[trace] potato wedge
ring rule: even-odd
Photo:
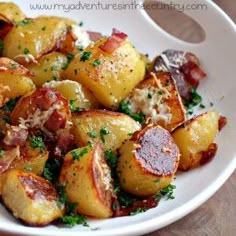
[[[132,45],[129,41],[124,41],[113,53],[109,54],[99,48],[108,40],[104,38],[87,47],[83,53],[76,55],[65,72],[65,77],[77,81],[86,87],[91,91],[101,104],[109,108],[117,107],[120,101],[127,96],[138,83],[143,79],[145,71],[145,64],[141,56]]]
[[[174,131],[172,135],[180,150],[181,155],[180,159],[179,170],[187,170],[198,166],[206,162],[214,157],[216,153],[217,149],[217,145],[213,143],[216,136],[219,131],[219,124],[220,116],[218,112],[214,110],[211,110],[198,116],[190,120],[185,124]]]
[[[72,105],[76,108],[91,109],[99,108],[99,104],[98,102],[89,90],[88,90],[83,86],[77,82],[69,80],[65,80],[61,81],[52,81],[43,85],[43,87],[52,88],[54,88],[62,94],[69,101],[71,101]]]
[[[75,210],[78,213],[98,218],[107,218],[112,216],[111,204],[112,192],[112,188],[111,177],[109,168],[106,163],[104,157],[104,153],[99,142],[93,146],[92,150],[89,146],[73,150],[66,155],[61,171],[59,180],[61,184],[66,183],[66,193],[70,202],[77,203]]]
[[[14,98],[25,95],[25,94],[35,90],[35,86],[30,77],[32,75],[29,71],[29,70],[20,65],[11,59],[2,57],[1,59],[0,57],[0,108],[6,101],[7,103],[7,99]]]
[[[54,186],[50,184],[47,180],[32,173],[28,173],[18,170],[11,170],[7,175],[4,182],[3,181],[2,196],[3,202],[8,209],[12,211],[14,216],[20,219],[25,223],[29,225],[40,226],[46,225],[58,218],[63,216],[63,207],[57,204],[59,197]]]
[[[59,19],[49,17],[42,17],[31,19],[29,19],[22,24],[20,23],[14,26],[4,39],[4,43],[3,56],[13,59],[22,64],[27,64],[36,60],[38,60],[41,56],[46,54],[53,50],[56,46],[59,40],[64,37],[67,31],[66,24]]]
[[[145,115],[146,123],[150,123],[154,124],[159,125],[170,131],[174,130],[175,128],[179,126],[186,121],[186,112],[174,80],[169,73],[165,72],[161,72],[156,74],[150,73],[145,80],[140,83],[132,92],[130,96],[124,101],[129,104],[130,110],[134,113],[141,113]]]
[[[99,140],[102,144],[104,150],[109,150],[116,151],[117,147],[118,149],[124,141],[130,138],[131,134],[140,129],[140,125],[130,117],[121,113],[114,112],[103,110],[91,110],[89,111],[84,111],[77,114],[72,114],[72,120],[74,128],[75,141],[78,146],[84,146],[88,144],[88,142],[93,142]]]
[[[179,163],[179,150],[169,132],[160,126],[155,126],[149,125],[134,134],[131,139],[121,146],[119,150],[120,156],[118,160],[117,172],[118,174],[121,186],[126,191],[140,197],[148,197],[153,195],[163,188],[167,187],[173,179]]]
[[[63,66],[67,63],[67,58],[63,54],[56,52],[52,52],[40,58],[37,64],[30,64],[25,66],[30,70],[30,71],[34,73],[34,75],[32,79],[35,85],[38,87],[42,86],[43,84],[49,81],[56,80],[60,80],[62,77]]]
[[[15,3],[11,2],[1,2],[0,5],[0,14],[4,16],[9,20],[13,22],[17,22],[23,20],[25,17],[24,13],[21,10]]]

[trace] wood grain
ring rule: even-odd
[[[236,236],[236,226],[236,171],[218,192],[208,201],[190,214],[178,221],[158,231],[145,235],[148,236],[217,236]],[[204,36],[204,32],[191,20],[181,19],[180,13],[170,12],[165,13],[162,11],[149,11],[150,16],[160,25],[169,32],[178,37],[187,41],[194,42],[200,41]],[[236,22],[236,0],[215,0],[214,2],[216,3]],[[176,17],[178,17],[178,22],[176,21]]]

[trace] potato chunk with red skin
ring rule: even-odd
[[[11,114],[10,118],[13,124],[17,125],[20,123],[24,125],[28,128],[37,128],[46,129],[49,131],[54,132],[58,130],[66,127],[67,123],[70,118],[71,112],[70,114],[69,104],[68,100],[63,97],[59,92],[52,88],[43,88],[37,90],[29,96],[23,97],[19,100]]]
[[[109,168],[106,163],[104,157],[104,152],[101,147],[100,143],[96,143],[91,149],[89,146],[74,150],[68,153],[65,158],[61,171],[59,180],[61,184],[66,183],[66,193],[70,202],[77,203],[75,210],[78,213],[86,215],[97,218],[107,218],[112,216],[112,211],[111,207],[112,201],[112,182]],[[75,156],[80,153],[84,153],[82,154],[75,160]]]
[[[207,162],[212,159],[215,155],[217,151],[217,144],[214,143],[214,139],[221,128],[226,124],[226,120],[220,116],[218,112],[214,110],[209,111],[197,116],[188,121],[182,126],[178,128],[174,131],[172,135],[180,150],[181,155],[180,160],[179,169],[185,171],[198,166]]]
[[[11,211],[15,217],[21,219],[25,223],[29,225],[36,226],[42,226],[46,225],[59,218],[63,216],[64,211],[62,206],[58,205],[59,196],[56,191],[53,185],[50,184],[47,180],[32,173],[28,173],[21,171],[17,170],[13,170],[7,174],[3,183],[2,192],[2,196],[3,202],[7,208]]]
[[[169,132],[163,128],[159,126],[148,125],[140,131],[136,132],[129,141],[128,141],[119,149],[120,155],[118,162],[117,171],[121,186],[126,191],[140,197],[146,197],[154,195],[161,189],[169,185],[173,179],[179,163],[179,150]]]

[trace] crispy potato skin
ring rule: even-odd
[[[30,92],[35,90],[35,86],[30,77],[32,75],[29,71],[29,70],[12,60],[8,58],[3,57],[1,58],[0,59],[0,85],[5,87],[6,89],[0,93],[0,94],[3,98],[3,104],[4,102],[4,98],[15,98],[19,96],[22,96]]]
[[[28,24],[19,24],[13,27],[12,30],[8,33],[4,39],[4,43],[3,56],[8,57],[17,61],[25,64],[30,63],[24,58],[30,55],[36,60],[42,56],[42,55],[46,54],[51,51],[55,48],[58,41],[65,36],[67,30],[66,25],[61,19],[52,17],[48,17],[44,16],[46,17],[41,17],[30,19]]]
[[[60,175],[60,183],[66,183],[66,191],[69,201],[73,202],[78,204],[75,210],[78,213],[98,218],[107,218],[112,216],[111,204],[112,190],[110,171],[106,163],[104,158],[104,154],[100,144],[96,143],[92,149],[89,147],[80,148],[78,151],[82,150],[85,148],[87,149],[88,153],[86,153],[77,160],[73,160],[72,152],[68,153],[65,158]]]
[[[11,21],[16,22],[23,20],[25,17],[24,13],[21,10],[15,3],[9,2],[1,2],[0,5],[0,14],[1,14],[7,18],[7,19]]]
[[[74,101],[73,105],[75,106],[73,107],[77,107],[85,109],[92,109],[99,108],[99,106],[100,106],[98,102],[89,90],[88,90],[83,86],[77,82],[75,81],[68,80],[65,80],[61,81],[53,81],[49,83],[44,84],[43,87],[45,87],[54,88],[64,96],[69,101]]]
[[[179,170],[187,170],[198,166],[202,163],[204,163],[211,159],[215,154],[217,150],[217,145],[213,144],[215,137],[219,130],[219,125],[220,115],[215,110],[211,110],[198,116],[190,120],[185,124],[174,131],[172,135],[175,141],[180,149],[181,157],[180,159]]]
[[[121,187],[126,191],[140,197],[146,197],[154,195],[161,189],[169,185],[173,178],[178,166],[179,160],[179,150],[169,132],[160,126],[153,126],[149,125],[134,134],[131,139],[121,146],[119,150],[120,156],[118,160],[117,172],[120,180]]]
[[[32,63],[26,66],[30,71],[34,73],[34,75],[32,79],[35,85],[38,87],[42,86],[44,83],[53,80],[60,80],[62,76],[63,66],[67,61],[66,56],[60,53],[56,52],[52,52],[40,58],[37,64]]]
[[[75,141],[78,146],[83,146],[88,144],[88,142],[93,142],[99,139],[105,151],[106,150],[110,149],[116,151],[117,147],[118,149],[124,141],[130,138],[130,132],[131,134],[140,129],[140,125],[130,117],[121,113],[114,112],[103,110],[89,110],[91,111],[86,111],[76,114],[72,114],[72,120],[74,128]],[[109,133],[103,136],[104,140],[102,142],[101,131],[105,127]],[[91,132],[95,133],[96,137],[92,137],[89,135]]]
[[[124,41],[118,49],[111,54],[109,54],[101,50],[100,47],[107,40],[104,38],[98,41],[94,45],[86,47],[85,52],[91,52],[92,57],[84,61],[81,60],[81,55],[79,54],[74,58],[65,72],[65,77],[66,77],[79,82],[90,90],[98,100],[100,103],[109,108],[117,107],[120,101],[127,96],[138,83],[143,79],[145,71],[145,64],[142,58],[134,48],[129,41]],[[93,62],[98,59],[101,63],[97,66],[93,66]],[[78,73],[75,73],[76,69]]]
[[[146,123],[152,123],[161,126],[170,131],[172,131],[186,121],[186,112],[184,107],[175,82],[170,73],[164,72],[160,72],[155,74],[153,73],[148,74],[144,81],[141,81],[139,85],[135,88],[127,100],[131,105],[134,104],[134,108],[133,112],[138,113],[141,111],[145,115],[146,119]],[[145,97],[138,103],[137,99],[138,93],[139,95],[141,90],[143,95],[145,93]],[[161,107],[165,107],[164,113],[163,110]],[[143,100],[146,100],[145,104]],[[147,109],[148,106],[151,109]]]
[[[5,205],[8,209],[12,211],[14,216],[20,219],[25,223],[29,225],[37,226],[41,226],[46,225],[58,218],[63,216],[63,207],[57,205],[57,201],[59,197],[53,185],[52,185],[46,180],[32,173],[28,173],[18,170],[12,170],[7,174],[3,183],[2,194],[2,198]]]

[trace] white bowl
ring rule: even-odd
[[[213,102],[215,108],[228,118],[228,124],[223,130],[217,138],[219,149],[216,158],[208,164],[197,169],[178,175],[174,183],[177,188],[175,194],[175,199],[171,201],[161,201],[159,206],[144,213],[133,216],[103,220],[95,220],[89,221],[90,227],[77,226],[73,228],[59,228],[55,226],[49,226],[42,228],[36,228],[24,226],[16,220],[1,206],[0,209],[0,231],[3,231],[16,234],[49,236],[53,235],[62,236],[66,235],[70,236],[77,235],[95,236],[116,235],[141,235],[156,230],[169,224],[179,219],[192,211],[214,194],[234,171],[236,166],[236,108],[235,104],[236,98],[236,80],[235,76],[236,50],[235,44],[236,40],[236,28],[234,24],[224,12],[211,1],[203,1],[207,6],[207,10],[203,11],[197,10],[193,11],[189,10],[185,12],[199,23],[206,30],[206,37],[205,41],[199,44],[193,44],[184,42],[175,38],[164,31],[153,22],[143,10],[110,10],[94,10],[68,10],[68,6],[76,5],[81,7],[86,5],[99,2],[95,0],[83,0],[79,1],[71,0],[48,0],[32,1],[14,0],[23,10],[28,16],[49,15],[56,15],[68,17],[79,21],[83,21],[86,28],[90,30],[101,32],[108,35],[114,27],[124,32],[128,33],[130,39],[139,50],[149,54],[151,58],[163,51],[170,48],[190,51],[198,55],[208,75],[207,79],[200,85],[199,89],[204,98],[206,104]],[[32,10],[32,3],[35,7],[36,4],[52,6],[50,4],[60,4],[53,10]],[[133,2],[126,0],[122,1],[118,0],[102,0],[100,4],[113,4],[128,3]],[[168,0],[164,3],[170,2],[180,4],[195,4],[196,0]],[[63,3],[66,8],[63,11]]]

